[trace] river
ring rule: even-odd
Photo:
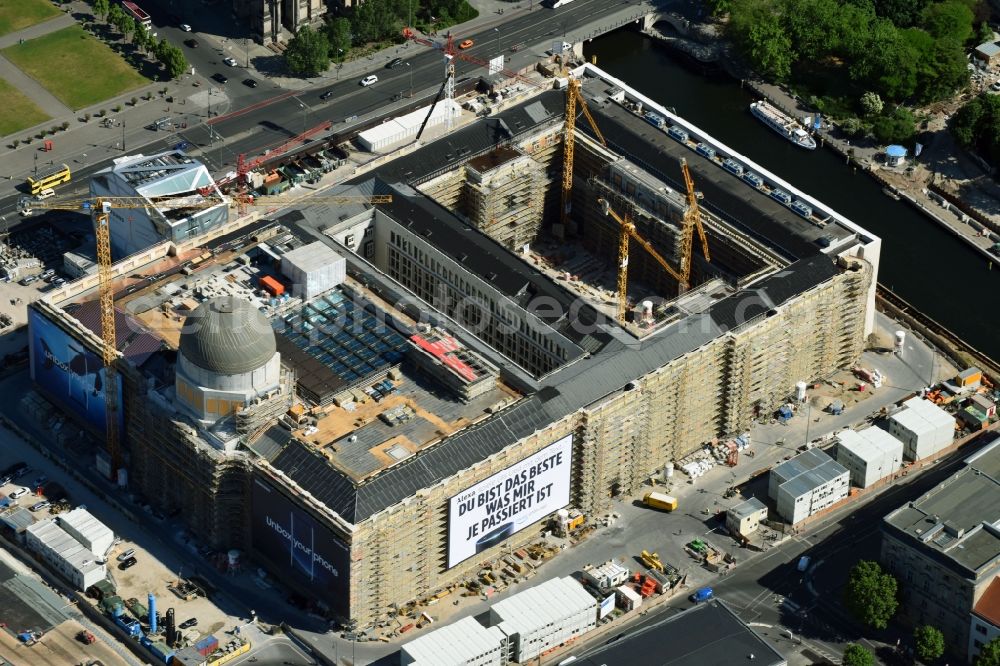
[[[737,82],[727,76],[706,77],[688,66],[670,50],[638,33],[622,30],[584,44],[587,61],[596,54],[597,65],[667,107],[803,191],[817,198],[883,239],[879,280],[922,311],[994,359],[1000,359],[1000,309],[994,309],[993,300],[1000,292],[1000,260],[992,271],[987,260],[908,204],[888,198],[874,179],[845,165],[844,159],[828,149],[802,150],[776,135],[749,114],[748,106],[755,98]]]

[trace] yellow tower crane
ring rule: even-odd
[[[91,214],[94,222],[99,273],[99,293],[102,346],[102,356],[105,370],[104,387],[106,406],[106,439],[108,453],[111,459],[111,479],[116,482],[118,471],[123,467],[118,426],[118,378],[114,366],[118,355],[115,322],[113,278],[110,236],[110,214],[113,209],[203,209],[216,207],[223,201],[198,195],[152,199],[141,197],[111,197],[91,199],[73,199],[53,201],[36,201],[24,198],[18,203],[21,213],[27,215],[34,209],[82,211]],[[228,206],[242,210],[246,206],[281,208],[300,204],[392,203],[392,195],[359,196],[310,194],[291,197],[238,195],[224,200]]]
[[[660,255],[651,244],[639,235],[634,224],[628,215],[623,218],[614,211],[607,200],[601,198],[597,200],[602,207],[604,214],[609,215],[619,223],[619,248],[618,257],[619,261],[617,279],[617,319],[621,325],[626,322],[627,302],[627,287],[629,252],[629,242],[632,238],[643,247],[664,269],[669,274],[680,283],[682,279],[681,274],[672,267],[667,260]]]
[[[680,158],[681,166],[687,192],[688,206],[683,217],[681,268],[681,292],[686,291],[689,287],[689,283],[692,263],[693,237],[694,230],[697,229],[702,249],[706,262],[711,262],[707,239],[701,220],[698,201],[701,195],[695,190],[693,181],[690,174],[686,158]]]
[[[575,139],[576,105],[579,104],[601,144],[607,147],[607,143],[594,120],[580,91],[581,83],[571,76],[568,80],[566,96],[566,113],[564,133],[564,152],[563,175],[561,198],[561,221],[565,228],[569,221],[569,215],[571,211],[571,200],[573,180],[574,149]]]

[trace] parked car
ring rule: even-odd
[[[116,558],[118,562],[123,562],[128,559],[132,557],[135,553],[134,549],[129,549],[120,554]]]
[[[403,58],[396,57],[389,61],[386,66],[387,69],[393,69],[399,66],[403,63]]]
[[[39,502],[38,502],[30,507],[31,512],[35,512],[40,511],[50,507],[51,506],[50,501],[44,500]]]
[[[320,99],[325,101],[329,99],[334,95],[334,91],[330,90],[325,92],[320,95]]]
[[[19,487],[14,490],[8,494],[8,497],[15,500],[27,494],[28,494],[29,490],[24,487]]]
[[[124,570],[128,569],[137,564],[137,559],[134,557],[129,557],[129,558],[120,563],[118,567],[120,570]]]
[[[1000,91],[1000,81],[997,81],[990,85],[991,90],[996,91]]]
[[[228,57],[223,60],[223,62],[228,66],[233,67],[237,67],[238,65],[237,61],[233,58],[232,57]]]
[[[45,485],[48,481],[48,477],[45,475],[41,475],[37,477],[31,487],[37,488]]]
[[[188,39],[184,41],[184,44],[190,48],[195,49],[199,47],[200,45],[198,41],[192,38],[193,39]]]
[[[228,81],[228,77],[227,77],[221,73],[215,73],[211,78],[221,84],[226,84]]]
[[[192,28],[190,25],[186,24],[182,24],[179,26],[182,31],[187,32],[192,32]]]
[[[197,626],[198,622],[197,618],[191,618],[178,625],[180,629],[186,629]]]
[[[376,75],[369,75],[360,80],[360,85],[366,87],[370,86],[379,81]]]
[[[257,88],[259,83],[255,80],[251,78],[248,78],[243,81],[243,84],[251,88]]]

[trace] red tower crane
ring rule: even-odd
[[[266,148],[263,153],[248,160],[245,153],[238,154],[236,174],[216,181],[216,186],[221,187],[235,181],[238,195],[237,201],[244,201],[248,185],[248,177],[249,172],[266,162],[286,152],[301,143],[320,133],[329,129],[332,125],[332,121],[325,121],[291,138],[272,148]],[[205,196],[211,193],[207,187],[201,193]],[[240,215],[244,212],[241,208]]]

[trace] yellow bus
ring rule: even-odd
[[[29,177],[27,180],[31,195],[37,195],[44,190],[52,188],[60,184],[71,181],[71,173],[68,165],[64,165],[37,177]]]

